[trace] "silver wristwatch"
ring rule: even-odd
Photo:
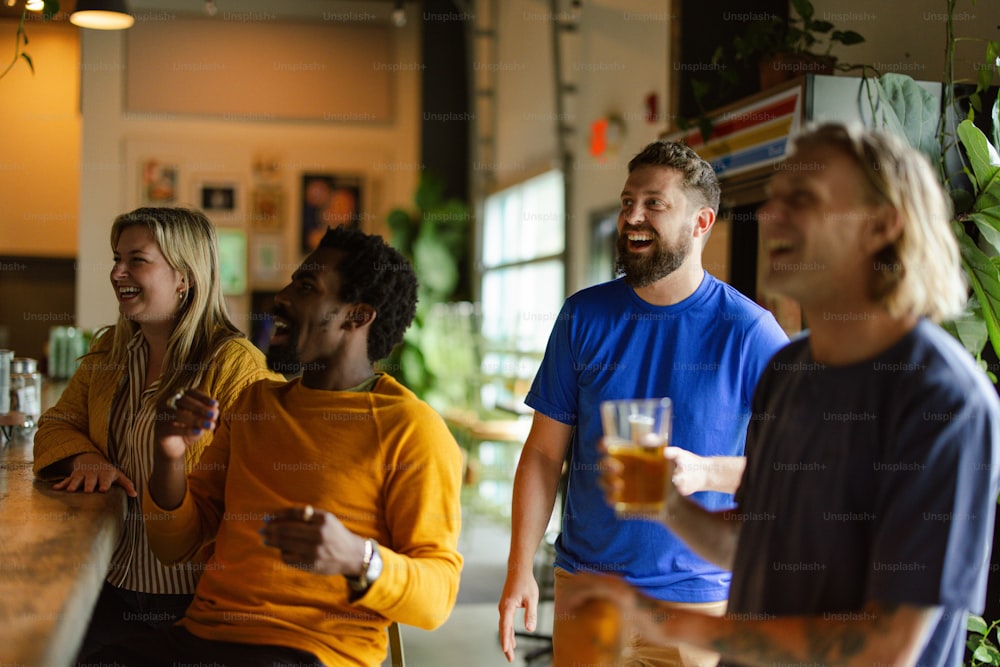
[[[361,571],[358,577],[345,575],[350,588],[355,592],[362,592],[366,591],[382,572],[383,564],[378,548],[378,543],[373,539],[369,538],[365,540],[364,554]]]

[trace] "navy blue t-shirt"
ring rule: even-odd
[[[603,400],[639,397],[670,397],[674,405],[671,443],[701,455],[742,456],[754,387],[769,358],[788,340],[770,313],[707,273],[696,291],[682,302],[669,306],[654,306],[640,299],[622,279],[579,291],[566,301],[555,323],[543,361],[525,403],[556,421],[576,426],[562,532],[556,544],[556,565],[570,572],[589,570],[620,575],[653,597],[679,602],[708,602],[726,599],[730,574],[696,556],[681,540],[656,521],[618,520],[597,484],[600,455],[596,447],[602,434],[599,405]],[[732,506],[732,495],[704,491],[693,496],[706,507],[720,509]]]
[[[729,613],[764,615],[826,614],[833,618],[854,618],[868,601],[944,608],[918,665],[956,665],[962,662],[967,612],[982,611],[998,486],[1000,431],[1000,407],[995,390],[964,349],[940,328],[923,319],[911,332],[875,359],[846,366],[829,367],[812,361],[807,337],[795,340],[771,361],[758,386],[747,443],[748,466],[736,498],[744,520],[735,557]]]

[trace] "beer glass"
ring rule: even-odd
[[[665,448],[669,445],[671,425],[672,405],[670,398],[606,400],[600,406],[606,447],[609,455],[622,465],[622,487],[614,502],[614,509],[618,515],[653,514],[661,512],[664,508],[669,481],[668,476],[668,463],[664,455]]]

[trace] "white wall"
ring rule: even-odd
[[[359,173],[365,177],[364,224],[367,230],[385,233],[384,218],[393,207],[409,205],[419,174],[420,68],[397,71],[394,86],[394,120],[390,123],[281,121],[202,117],[149,113],[130,113],[124,109],[125,33],[82,30],[82,110],[83,126],[77,295],[77,324],[88,329],[116,321],[117,307],[107,280],[110,266],[109,229],[114,217],[139,205],[137,160],[166,154],[190,168],[181,177],[194,173],[242,174],[243,185],[250,187],[252,162],[258,155],[273,158],[278,164],[277,178],[286,192],[286,277],[301,257],[296,241],[301,173],[307,170]],[[414,20],[394,34],[395,61],[402,63],[419,63],[420,22]],[[246,328],[248,298],[231,300],[237,324]]]

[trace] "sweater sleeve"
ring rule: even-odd
[[[440,417],[427,407],[427,414],[410,414],[407,423],[397,425],[383,435],[383,443],[394,443],[387,449],[385,493],[386,501],[385,511],[392,544],[379,546],[384,571],[364,595],[354,602],[398,622],[430,630],[439,626],[448,618],[456,600],[463,558],[456,548],[460,527],[461,454],[457,444]]]
[[[38,478],[47,481],[56,481],[65,477],[48,468],[54,464],[81,453],[95,453],[107,457],[107,450],[99,446],[90,438],[91,419],[102,419],[102,415],[91,412],[96,407],[91,404],[91,385],[101,378],[110,383],[116,375],[107,365],[112,335],[110,330],[94,341],[91,351],[85,356],[55,405],[50,408],[40,417],[38,428],[34,436],[33,453],[34,457],[33,470]],[[103,420],[106,429],[107,417],[105,413]]]
[[[187,490],[181,504],[173,510],[162,509],[150,496],[148,483],[143,494],[143,516],[149,545],[159,560],[166,564],[195,560],[206,545],[214,540],[224,511],[224,494],[230,450],[228,424],[221,422],[217,428],[211,446],[207,447],[193,471],[189,472]]]
[[[244,338],[229,340],[217,353],[209,365],[202,389],[218,401],[222,417],[214,433],[195,442],[185,454],[188,488],[181,505],[169,511],[158,506],[146,490],[143,496],[143,510],[150,547],[161,561],[168,564],[196,559],[203,548],[215,538],[223,512],[224,491],[229,458],[229,426],[226,417],[234,410],[239,410],[238,403],[246,388],[261,379],[284,379],[267,369],[263,354]]]
[[[238,338],[226,342],[217,352],[209,363],[207,372],[201,386],[203,391],[217,400],[223,416],[231,410],[239,397],[248,386],[262,379],[267,379],[283,381],[283,377],[267,369],[265,356],[245,338]],[[203,437],[187,451],[185,458],[186,469],[191,473],[207,447],[213,442],[213,437]]]

